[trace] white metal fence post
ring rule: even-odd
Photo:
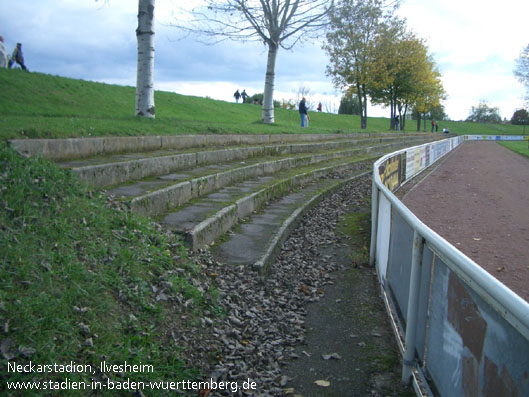
[[[371,227],[371,232],[370,255],[370,259],[369,263],[371,266],[375,266],[376,250],[376,245],[378,222],[379,198],[379,193],[378,188],[376,184],[376,170],[374,170],[372,180],[372,195],[371,204],[372,202],[371,210],[372,214],[371,218],[372,222]]]
[[[424,244],[424,240],[415,229],[414,233],[412,257],[409,292],[408,299],[408,306],[406,323],[405,346],[403,361],[402,381],[407,384],[409,383],[412,369],[414,364],[417,318],[417,314],[422,268],[422,260]]]

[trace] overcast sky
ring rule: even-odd
[[[455,120],[465,119],[473,106],[477,106],[480,100],[488,101],[489,106],[499,107],[502,117],[511,118],[514,111],[523,106],[523,88],[513,75],[515,60],[529,41],[528,28],[529,0],[406,0],[398,13],[408,19],[408,27],[425,39],[443,76],[443,83],[448,96],[445,106],[448,115]],[[134,86],[136,77],[136,55],[137,0],[111,0],[107,2],[91,0],[0,0],[0,32],[9,51],[13,49],[17,42],[21,42],[27,67],[33,71],[75,78]],[[267,51],[261,43],[226,42],[212,46],[205,46],[191,39],[179,40],[180,34],[176,29],[168,26],[174,5],[182,2],[173,0],[156,0],[155,89],[232,101],[235,89],[246,89],[249,94],[263,91]],[[313,103],[321,100],[331,111],[334,96],[340,96],[324,73],[329,60],[318,43],[295,47],[293,51],[280,50],[277,61],[275,100],[295,98],[300,86],[311,89]],[[389,109],[369,109],[368,115],[388,116]]]

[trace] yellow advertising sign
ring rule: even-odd
[[[400,154],[395,156],[388,159],[383,165],[379,167],[379,173],[381,181],[390,191],[393,191],[399,187],[401,179],[400,174]]]

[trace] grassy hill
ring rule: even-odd
[[[201,133],[314,133],[361,132],[359,116],[340,115],[311,112],[311,124],[309,129],[303,131],[299,126],[299,116],[296,110],[275,109],[276,122],[273,126],[261,124],[261,106],[245,105],[160,91],[155,91],[156,119],[150,120],[134,117],[135,89],[131,87],[112,85],[15,70],[0,69],[0,138],[7,139],[26,137],[48,137],[53,138],[110,135],[159,135]],[[522,127],[509,125],[489,125],[448,121],[440,123],[440,129],[445,127],[458,134],[522,134]],[[386,118],[369,118],[367,132],[388,131],[390,121]],[[416,121],[408,120],[406,131],[416,131]]]

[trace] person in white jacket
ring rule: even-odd
[[[8,66],[9,60],[7,48],[5,47],[4,42],[3,36],[0,36],[0,68],[7,68]]]

